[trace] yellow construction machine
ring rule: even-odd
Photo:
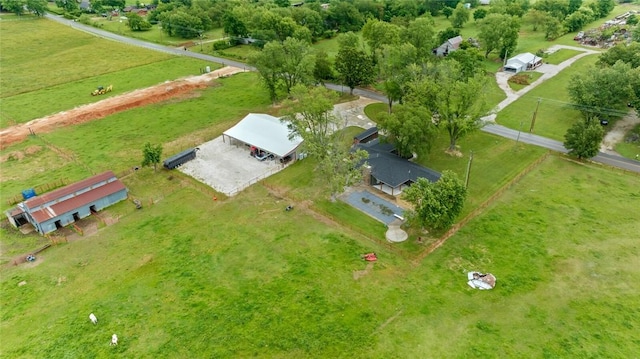
[[[91,94],[93,96],[102,95],[112,91],[112,85],[107,86],[109,87],[98,86]]]

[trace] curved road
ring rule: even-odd
[[[232,66],[249,70],[255,70],[255,68],[244,63],[214,56],[187,51],[178,48],[170,47],[123,36],[62,18],[61,16],[46,14],[46,18],[101,37],[112,40],[157,51],[164,52],[180,56],[187,56],[203,60]],[[488,133],[494,134],[499,136],[550,149],[558,152],[567,153],[568,151],[561,142],[526,132],[517,131],[497,124],[488,124],[481,129]],[[616,155],[606,154],[601,152],[591,160],[633,172],[640,173],[640,162]],[[388,99],[382,94],[367,90],[361,89],[354,89],[353,93],[357,95],[373,99],[382,102],[387,103]],[[350,88],[340,85],[327,83],[325,86],[330,89],[343,92],[348,92]]]

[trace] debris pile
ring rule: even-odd
[[[476,289],[485,290],[493,289],[495,286],[496,280],[495,276],[490,273],[485,274],[478,272],[468,272],[468,280],[467,284],[471,287]]]

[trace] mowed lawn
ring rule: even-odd
[[[575,62],[570,66],[552,78],[539,85],[499,112],[496,119],[497,123],[513,129],[528,131],[539,99],[540,103],[535,121],[533,133],[563,142],[566,131],[577,121],[581,118],[580,112],[573,107],[567,91],[567,85],[574,74],[586,71],[597,62],[597,55],[589,55]]]
[[[138,358],[213,357],[339,357],[364,358],[415,357],[629,357],[636,354],[640,316],[636,298],[640,285],[633,279],[640,275],[634,198],[640,198],[637,176],[569,162],[552,155],[481,215],[415,268],[401,257],[338,226],[327,223],[301,207],[285,213],[286,200],[272,194],[259,184],[230,199],[216,202],[191,183],[145,169],[124,180],[134,194],[149,186],[163,189],[163,197],[137,212],[128,201],[107,212],[122,213],[121,221],[88,238],[49,249],[40,256],[36,266],[4,267],[0,281],[3,294],[2,333],[2,357],[106,357],[115,354]],[[498,279],[498,286],[490,292],[473,291],[465,284],[467,270],[491,271]],[[374,250],[380,259],[367,274],[355,281],[352,274],[366,268],[359,255]],[[115,348],[108,346],[111,333],[118,333],[121,344]],[[87,318],[92,311],[100,318],[97,326],[92,325]]]

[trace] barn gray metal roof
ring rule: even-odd
[[[22,204],[29,209],[29,212],[38,223],[51,219],[74,210],[97,200],[126,189],[123,183],[117,179],[111,170],[101,174],[75,183],[45,194],[31,198]]]
[[[265,114],[260,114],[250,113],[236,125],[224,132],[224,135],[234,138],[243,142],[254,146],[280,157],[285,157],[295,150],[304,141],[298,136],[292,139],[289,138],[290,131],[286,123],[284,123],[278,118]]]

